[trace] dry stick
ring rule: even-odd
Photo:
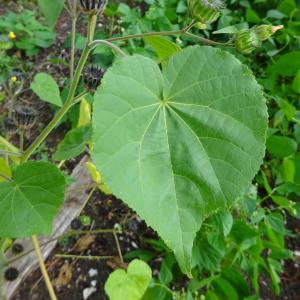
[[[44,278],[51,300],[57,300],[57,298],[55,294],[54,289],[52,285],[45,265],[43,259],[40,248],[38,242],[37,237],[34,235],[32,238],[33,243],[37,256],[39,263],[40,268]]]
[[[81,255],[65,254],[56,254],[55,257],[60,258],[69,259],[67,258],[76,259],[93,260],[101,260],[113,258],[113,256],[85,256]]]
[[[78,213],[78,217],[84,209],[91,198],[96,190],[96,187],[94,187],[86,198],[80,209]]]
[[[116,232],[116,231],[113,232],[114,238],[116,243],[119,256],[121,263],[124,264],[124,261],[121,249],[118,238]]]
[[[49,244],[62,238],[63,238],[75,235],[92,234],[98,234],[102,233],[104,234],[109,233],[113,233],[114,231],[114,229],[98,229],[88,231],[90,230],[78,231],[71,231],[61,235],[54,237],[50,239],[44,243],[41,244],[40,247],[43,247]],[[29,255],[31,253],[36,249],[33,248],[29,250],[13,257],[5,262],[5,266],[7,266],[17,261],[25,256]]]

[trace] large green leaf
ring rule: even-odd
[[[163,75],[155,62],[148,58],[140,56],[127,57],[118,62],[106,73],[101,86],[95,95],[93,123],[94,127],[94,149],[93,158],[105,181],[116,196],[122,199],[155,229],[174,252],[183,272],[190,273],[193,241],[205,217],[219,208],[229,205],[249,184],[262,162],[267,124],[267,112],[261,89],[248,69],[229,53],[210,47],[193,46],[186,49],[170,58]]]
[[[11,182],[4,182],[0,183],[0,237],[21,237],[30,236],[36,234],[47,234],[51,233],[52,225],[52,220],[57,213],[64,198],[65,182],[65,178],[61,172],[55,166],[48,163],[40,162],[28,162],[16,168]]]

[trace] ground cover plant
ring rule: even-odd
[[[292,263],[297,256],[287,244],[297,238],[297,231],[289,225],[299,218],[299,129],[300,57],[299,50],[300,4],[293,0],[275,1],[211,1],[205,0],[116,2],[82,0],[49,2],[41,0],[32,5],[39,5],[44,21],[38,20],[38,16],[25,9],[20,13],[7,12],[1,19],[0,60],[4,107],[3,123],[5,138],[1,136],[0,193],[1,280],[15,280],[19,271],[10,267],[5,253],[9,248],[18,246],[13,239],[31,236],[50,298],[58,299],[42,258],[37,236],[51,234],[53,221],[63,202],[67,186],[73,180],[60,170],[65,162],[88,152],[92,158],[87,166],[95,182],[92,193],[99,188],[102,193],[114,196],[128,205],[158,235],[145,241],[147,249],[139,248],[120,256],[121,267],[110,274],[104,286],[108,299],[248,299],[266,299],[261,284],[266,281],[275,296],[281,293],[281,275],[285,269],[284,263]],[[35,72],[28,83],[23,75],[35,64],[23,65],[19,60],[29,61],[54,42],[54,28],[64,10],[68,13],[71,33],[64,43],[70,54],[67,58],[51,58],[50,63],[67,67],[69,76],[58,82],[55,73]],[[23,85],[54,111],[53,117],[31,141],[30,135],[39,120],[39,110],[19,99],[26,90]],[[50,134],[65,122],[69,128],[53,152],[44,151],[45,143]],[[89,220],[83,216],[72,221],[70,235],[79,235],[83,224],[89,225]],[[119,249],[117,234],[126,229],[121,226],[112,230]],[[107,20],[106,30],[97,26],[99,18]],[[160,259],[158,275],[154,273],[156,256]],[[77,28],[87,23],[87,29]],[[124,266],[124,257],[129,264]]]

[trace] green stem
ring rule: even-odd
[[[55,294],[54,289],[52,285],[51,281],[47,272],[46,266],[45,266],[42,255],[41,250],[39,246],[38,240],[36,236],[32,236],[32,238],[35,250],[36,251],[39,264],[45,282],[50,296],[51,300],[57,300],[57,298]]]
[[[26,162],[28,159],[40,145],[56,126],[67,112],[71,108],[77,87],[84,67],[90,53],[90,49],[89,45],[93,37],[96,24],[97,16],[95,15],[90,16],[89,24],[88,41],[86,46],[84,49],[78,64],[78,66],[75,72],[74,78],[71,85],[67,99],[64,104],[52,120],[37,138],[29,147],[24,153],[22,157],[22,162]]]
[[[76,28],[77,18],[76,5],[74,5],[72,13],[72,22],[71,37],[72,41],[71,42],[71,50],[70,67],[70,76],[71,80],[73,80],[74,74],[74,69],[75,55],[75,51],[76,33]]]
[[[100,44],[103,44],[109,47],[119,54],[124,57],[128,56],[127,55],[122,49],[111,42],[107,40],[96,40],[94,41],[89,45],[91,49],[93,49]]]
[[[9,156],[20,157],[23,155],[20,153],[18,153],[6,150],[0,150],[0,157],[1,155],[5,156],[7,155]]]
[[[19,140],[20,138],[19,147],[21,151],[22,152],[23,152],[24,146],[24,129],[22,129],[21,128],[20,133]]]

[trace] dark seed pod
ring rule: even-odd
[[[22,244],[18,243],[14,243],[12,247],[12,252],[15,254],[19,254],[23,252],[24,250],[24,248]]]
[[[192,16],[195,20],[204,24],[210,24],[217,20],[220,15],[221,10],[225,7],[224,2],[225,1],[219,0],[189,0],[188,3],[189,11]]]
[[[88,66],[84,69],[83,76],[84,83],[88,89],[95,90],[100,84],[102,79],[105,72],[103,69],[97,66],[91,65],[92,66]]]
[[[17,279],[18,275],[19,275],[19,271],[15,268],[13,267],[8,268],[5,272],[4,275],[4,276],[7,281],[15,281],[13,280]]]
[[[83,10],[88,13],[91,14],[102,14],[108,2],[108,0],[80,0],[80,4]]]
[[[82,222],[77,218],[76,218],[72,220],[71,223],[71,229],[74,230],[80,230],[82,226]]]
[[[16,127],[14,120],[11,118],[8,117],[4,119],[4,124],[3,122],[5,132],[8,134],[12,134],[15,133],[17,128]]]
[[[37,117],[37,111],[31,107],[23,106],[19,105],[21,106],[17,106],[14,111],[14,119],[17,127],[21,128],[22,129],[29,129],[33,127],[36,121]]]

